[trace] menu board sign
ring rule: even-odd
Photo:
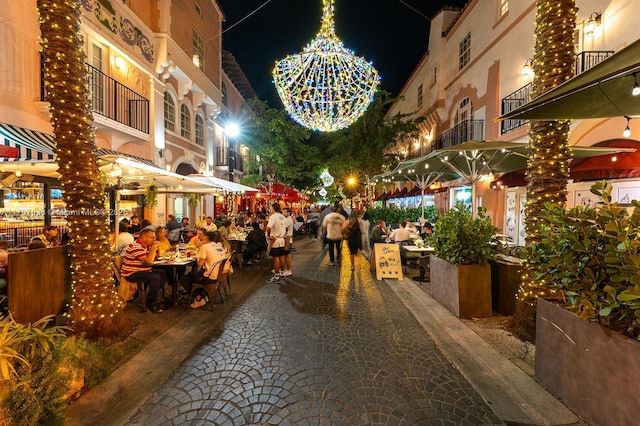
[[[402,267],[400,252],[400,245],[392,243],[388,244],[376,243],[374,246],[374,255],[372,259],[372,265],[375,265],[376,273],[376,279],[381,280],[385,278],[391,278],[401,280],[403,280]]]

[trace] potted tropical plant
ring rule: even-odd
[[[471,214],[461,203],[440,216],[427,243],[435,250],[431,258],[431,279],[430,294],[447,309],[459,317],[475,317],[492,316],[491,297],[491,270],[488,262],[494,250],[495,235],[498,230],[491,222],[490,218],[485,215],[486,209],[480,208],[477,217],[473,218]]]
[[[534,279],[557,291],[559,297],[553,302],[538,299],[536,333],[536,378],[545,387],[592,424],[626,425],[637,424],[638,409],[636,384],[633,378],[639,375],[640,340],[640,203],[633,200],[629,209],[612,202],[610,185],[600,181],[591,188],[591,192],[602,197],[602,202],[594,207],[579,206],[566,210],[561,206],[547,204],[540,216],[542,240],[524,249],[524,256]]]

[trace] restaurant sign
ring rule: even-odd
[[[136,17],[124,10],[116,10],[110,0],[80,0],[84,10],[83,16],[105,27],[115,35],[119,35],[123,42],[142,55],[149,63],[154,63],[154,47],[152,42],[153,38],[144,33],[146,31],[135,24]]]

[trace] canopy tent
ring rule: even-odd
[[[637,96],[632,95],[632,90],[636,81],[636,74],[640,72],[640,40],[637,40],[617,53],[577,76],[495,120],[515,119],[526,120],[534,119],[543,120],[580,119],[631,116],[640,116],[640,103]]]
[[[271,187],[267,186],[260,187],[260,193],[262,196],[266,196],[270,198],[293,202],[298,201],[305,199],[306,198],[294,189],[281,184],[276,183],[271,185]]]

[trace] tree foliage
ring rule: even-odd
[[[390,150],[395,141],[418,136],[418,124],[424,118],[411,118],[413,114],[398,114],[390,116],[386,116],[388,109],[397,99],[390,97],[389,93],[383,90],[376,92],[376,97],[362,117],[346,129],[327,135],[328,145],[328,158],[326,163],[331,171],[338,181],[344,177],[355,173],[366,179],[394,165],[403,158],[397,153]]]
[[[283,109],[269,108],[264,101],[253,100],[248,102],[252,112],[252,119],[247,128],[243,141],[251,150],[251,158],[247,165],[249,171],[253,174],[270,174],[279,181],[298,188],[309,186],[317,179],[320,161],[318,149],[309,143],[310,131],[293,122]]]

